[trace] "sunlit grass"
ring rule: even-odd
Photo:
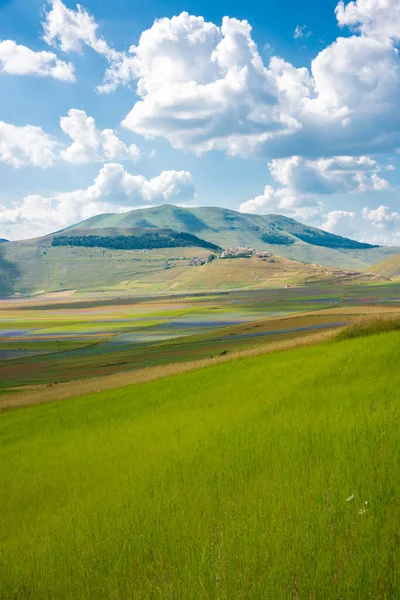
[[[361,318],[349,325],[338,333],[337,340],[343,340],[374,335],[400,330],[400,314],[390,315],[392,314],[379,314]]]
[[[0,414],[1,594],[2,598],[61,599],[235,598],[256,599],[396,598],[400,583],[399,520],[400,516],[399,441],[400,332],[232,361],[179,375],[66,401]]]

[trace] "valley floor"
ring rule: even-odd
[[[367,314],[398,312],[400,308],[400,283],[357,285],[330,283],[279,289],[270,288],[213,293],[156,295],[152,297],[110,297],[62,296],[2,301],[0,305],[0,407],[5,395],[14,390],[13,397],[19,396],[15,388],[39,385],[57,385],[59,389],[63,382],[94,378],[102,382],[104,377],[158,367],[177,366],[190,362],[214,360],[240,352],[256,351],[278,342],[292,342],[298,339],[342,327]]]

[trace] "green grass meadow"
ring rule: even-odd
[[[400,588],[400,437],[399,426],[400,374],[400,331],[249,358],[244,358],[151,382],[61,402],[0,413],[0,534],[1,538],[0,595],[2,599],[237,599],[395,599]]]

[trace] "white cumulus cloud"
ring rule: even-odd
[[[58,59],[54,52],[41,51],[36,52],[25,46],[16,44],[14,40],[4,40],[0,42],[0,72],[12,75],[33,75],[43,77],[48,76],[62,81],[71,82],[75,81],[74,67],[69,61],[68,63]]]
[[[351,211],[335,210],[327,213],[325,220],[320,227],[328,232],[347,237],[351,237],[356,235],[357,229],[355,225],[356,213]]]
[[[352,1],[346,4],[343,0],[341,0],[336,8],[336,15],[340,26],[347,26],[359,31],[367,36],[397,40],[400,40],[400,4],[398,0],[360,0]]]
[[[397,212],[393,212],[386,206],[382,205],[375,209],[370,209],[367,207],[363,208],[362,213],[363,218],[367,221],[371,222],[375,226],[379,228],[385,228],[390,229],[400,225],[400,214]]]
[[[272,158],[286,157],[296,154],[312,158],[337,155],[359,155],[397,148],[400,131],[400,63],[399,52],[389,39],[357,35],[346,38],[340,37],[316,56],[311,65],[311,70],[296,67],[278,57],[274,57],[265,65],[253,40],[249,23],[225,17],[220,27],[199,17],[183,13],[178,16],[156,20],[151,28],[143,32],[137,45],[131,47],[130,73],[137,79],[137,92],[140,98],[123,121],[124,126],[146,137],[164,137],[175,147],[200,152],[218,149],[232,155],[244,156],[257,155]]]
[[[46,133],[39,127],[29,125],[23,126],[17,126],[0,121],[0,161],[10,165],[16,168],[26,166],[32,166],[45,168],[53,165],[57,157],[56,153],[57,141],[51,136]]]
[[[73,163],[85,163],[105,160],[109,161],[130,159],[135,160],[139,159],[140,153],[139,148],[134,144],[127,146],[116,134],[113,129],[98,130],[94,118],[86,114],[84,110],[70,109],[67,116],[60,118],[60,126],[63,132],[70,137],[73,141],[71,145],[61,152],[60,156],[63,160]]]
[[[379,177],[380,166],[376,161],[366,156],[357,157],[345,156],[339,156],[326,159],[309,160],[296,155],[287,159],[274,159],[268,165],[272,177],[281,187],[277,189],[267,184],[263,194],[241,204],[239,210],[243,212],[259,213],[261,214],[279,212],[297,218],[313,218],[322,212],[323,206],[319,197],[348,193],[359,193],[367,191],[381,191],[389,186],[387,181]]]
[[[111,47],[102,36],[98,35],[98,25],[93,16],[77,3],[75,10],[67,8],[61,0],[48,0],[49,8],[45,13],[43,24],[44,33],[43,38],[48,44],[65,52],[75,52],[81,54],[85,45],[108,60],[109,66],[106,71],[103,84],[98,87],[98,91],[108,93],[115,90],[120,85],[125,85],[132,81],[132,58],[125,52],[120,52]]]
[[[141,175],[133,175],[126,171],[122,165],[117,163],[108,163],[103,166],[90,187],[69,192],[65,192],[46,197],[39,195],[28,195],[20,202],[14,202],[10,208],[0,204],[1,235],[7,238],[15,239],[43,235],[103,212],[122,212],[141,206],[155,205],[165,203],[180,203],[192,200],[195,192],[191,174],[186,171],[165,171],[150,180]]]
[[[311,194],[320,194],[325,195],[380,190],[388,187],[388,182],[377,175],[380,167],[376,161],[366,156],[357,157],[345,156],[339,156],[326,159],[308,160],[298,156],[287,159],[274,159],[268,165],[272,176],[278,183],[289,188],[298,195]]]

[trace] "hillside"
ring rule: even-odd
[[[393,253],[393,249],[383,249],[331,234],[322,230],[301,224],[293,219],[278,215],[251,215],[216,207],[183,208],[169,205],[136,210],[121,214],[108,214],[95,216],[73,227],[73,229],[95,229],[111,227],[158,227],[187,232],[224,248],[235,246],[249,246],[268,251],[277,256],[295,259],[304,262],[339,268],[360,270],[367,269],[369,265],[382,260]],[[379,258],[374,260],[374,251],[379,252]]]
[[[0,296],[9,296],[15,293],[25,295],[61,291],[91,291],[129,290],[133,292],[150,291],[217,289],[302,284],[311,277],[321,279],[331,276],[329,269],[346,270],[357,273],[370,271],[370,265],[380,262],[398,249],[376,247],[338,236],[304,225],[286,217],[274,215],[263,216],[242,214],[234,211],[214,207],[188,209],[167,205],[115,215],[100,215],[45,237],[16,242],[0,244]],[[217,253],[223,248],[245,246],[266,251],[272,255],[274,262],[231,262],[228,266],[217,260],[214,264],[207,264],[210,254]]]
[[[387,259],[371,267],[371,272],[375,273],[381,276],[389,278],[396,278],[400,277],[400,253]]]
[[[116,250],[148,250],[168,248],[180,248],[187,247],[204,248],[213,252],[222,250],[218,245],[203,240],[196,236],[189,233],[180,233],[169,229],[153,228],[148,229],[140,228],[107,228],[94,230],[73,229],[52,235],[52,246],[65,246],[98,248],[104,248]]]
[[[397,469],[400,448],[398,391],[399,387],[400,333],[392,333],[236,360],[144,383],[105,391],[84,395],[70,400],[3,412],[0,424],[1,487],[0,558],[3,598],[41,600],[45,598],[122,598],[249,599],[397,598],[400,585],[398,526],[400,514],[400,482]]]
[[[273,287],[304,283],[310,278],[326,280],[333,276],[329,269],[271,255],[265,259],[254,257],[250,259],[218,259],[207,263],[211,253],[209,248],[186,247],[145,250],[128,250],[66,245],[54,246],[52,237],[37,243],[9,243],[0,259],[0,272],[4,276],[0,280],[0,295],[7,296],[17,293],[25,295],[64,291],[86,291],[90,292],[127,291],[134,293],[169,291],[211,290],[269,286]]]

